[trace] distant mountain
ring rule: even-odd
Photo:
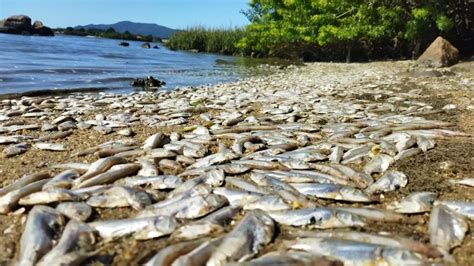
[[[92,24],[81,26],[77,26],[73,28],[78,29],[78,28],[91,29],[95,29],[106,30],[111,27],[117,32],[124,33],[126,30],[133,34],[148,35],[152,35],[156,37],[164,38],[165,39],[172,35],[177,30],[163,26],[151,23],[139,23],[128,21],[123,21],[113,24]]]

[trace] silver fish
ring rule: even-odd
[[[472,220],[474,220],[474,203],[472,202],[463,201],[459,200],[440,200],[435,202],[435,205],[441,205],[445,206],[450,209],[459,214],[467,217]]]
[[[96,230],[105,241],[110,241],[133,234],[135,239],[144,240],[163,236],[171,234],[177,227],[178,223],[174,218],[166,216],[153,216],[155,217],[141,218],[134,218],[115,220],[108,220],[89,223],[88,225]]]
[[[182,239],[189,240],[212,234],[224,232],[224,226],[228,224],[240,210],[240,207],[225,207],[205,217],[180,227],[172,234],[171,238],[176,239]]]
[[[422,213],[430,211],[432,207],[433,203],[437,198],[437,193],[431,192],[416,192],[409,195],[405,198],[399,201],[394,202],[388,205],[386,209],[392,210],[398,213],[405,213],[409,214],[418,213]]]
[[[75,180],[75,184],[78,184],[82,182],[95,176],[105,172],[115,165],[127,163],[125,159],[118,157],[111,156],[106,158],[100,159],[91,164],[86,173],[81,176],[77,179]]]
[[[344,152],[343,148],[338,145],[335,145],[332,149],[332,151],[328,158],[329,158],[330,161],[334,163],[339,163],[342,159]]]
[[[246,210],[255,210],[259,209],[265,211],[287,210],[292,208],[294,206],[292,206],[287,203],[280,197],[276,195],[264,195],[259,198],[253,201],[243,204],[243,209]]]
[[[34,174],[23,176],[11,184],[4,187],[0,189],[0,196],[6,195],[7,193],[20,189],[29,184],[33,183],[33,182],[45,179],[50,178],[50,174],[46,172],[42,172]]]
[[[141,186],[145,185],[149,186],[153,189],[163,190],[176,188],[182,185],[184,181],[181,177],[176,176],[172,175],[159,175],[157,176],[144,176],[130,177],[123,179],[121,183],[127,186]]]
[[[186,266],[201,265],[205,265],[213,253],[215,253],[219,247],[220,244],[222,243],[223,237],[219,237],[214,239],[203,242],[198,246],[192,250],[188,253],[179,257],[173,261],[172,266]]]
[[[307,183],[293,183],[290,185],[301,193],[307,196],[314,196],[319,198],[339,200],[351,202],[369,202],[374,201],[369,196],[362,191],[358,189],[348,186],[337,184],[329,184]]]
[[[410,220],[404,215],[387,210],[383,210],[372,208],[367,208],[347,207],[332,207],[332,209],[348,212],[365,218],[367,220],[377,221],[384,222],[396,222],[394,223],[410,222]]]
[[[419,136],[416,138],[417,146],[424,152],[428,151],[430,149],[434,148],[436,144],[435,143],[433,139],[427,138],[423,136]]]
[[[70,201],[78,201],[82,199],[81,196],[77,194],[72,191],[65,189],[58,188],[54,188],[54,189],[35,192],[23,197],[19,201],[19,205],[30,205],[47,204],[55,202]]]
[[[205,157],[198,160],[193,164],[188,167],[188,169],[198,168],[212,166],[210,165],[221,164],[227,162],[228,162],[239,157],[239,156],[232,152],[231,150],[225,149],[225,150]]]
[[[172,264],[177,258],[190,252],[201,244],[206,240],[202,239],[199,239],[191,241],[184,242],[168,246],[162,249],[154,256],[150,260],[143,265],[147,266],[171,266]]]
[[[163,133],[159,132],[155,134],[149,137],[148,137],[143,146],[143,149],[151,149],[158,148],[165,138],[165,136]]]
[[[212,194],[208,194],[210,195],[204,196],[200,195],[181,199],[177,201],[172,204],[158,207],[153,205],[146,209],[141,211],[137,215],[137,217],[141,217],[166,216],[172,216],[181,219],[193,219],[201,217],[210,213],[220,208],[226,204],[227,200],[223,196]]]
[[[374,173],[384,173],[390,166],[394,161],[394,159],[390,156],[383,154],[378,154],[370,161],[366,164],[364,168],[364,172],[369,175],[371,175]]]
[[[228,184],[247,191],[265,194],[269,193],[269,191],[254,184],[253,182],[245,180],[246,179],[231,176],[227,176],[225,179],[226,184]]]
[[[173,197],[179,194],[181,194],[191,189],[197,185],[202,184],[206,184],[212,187],[215,187],[220,186],[223,184],[225,176],[224,172],[221,170],[211,170],[207,172],[196,178],[190,179],[183,183],[179,186],[174,189],[169,195],[168,198]]]
[[[49,179],[45,179],[37,181],[28,184],[21,188],[12,191],[0,197],[0,214],[6,214],[16,208],[20,199],[33,193],[40,191],[43,185],[49,181]]]
[[[58,211],[65,216],[71,219],[81,221],[83,222],[87,220],[92,214],[92,208],[88,205],[86,203],[80,202],[62,202],[64,203],[60,203],[56,206],[56,210]]]
[[[423,257],[413,252],[400,248],[396,248],[387,246],[348,240],[344,240],[325,238],[303,238],[287,242],[286,244],[290,249],[306,251],[316,255],[327,256],[343,261],[345,265],[424,265],[428,262]]]
[[[141,164],[132,163],[127,164],[121,164],[112,166],[107,172],[97,175],[78,184],[74,187],[75,189],[110,183],[115,181],[118,179],[126,177],[134,174],[138,172],[141,168]]]
[[[467,219],[462,216],[457,214],[453,211],[442,205],[438,205],[433,208],[430,215],[429,227],[430,239],[431,244],[439,248],[444,251],[449,253],[451,249],[458,246],[462,243],[465,236],[468,230],[468,226]]]
[[[33,144],[34,147],[41,150],[54,151],[64,151],[68,150],[66,148],[63,144],[49,143],[37,143]]]
[[[243,262],[257,255],[266,245],[272,241],[275,231],[275,225],[273,220],[266,214],[262,211],[254,211],[247,213],[237,226],[223,238],[219,246],[210,257],[206,264],[207,265],[212,266],[223,265],[229,262]]]
[[[250,203],[262,198],[266,195],[261,193],[243,190],[231,189],[222,187],[218,187],[213,189],[213,193],[219,195],[224,196],[228,201],[231,206],[243,206]]]
[[[322,256],[315,255],[308,252],[302,251],[274,251],[267,253],[260,257],[244,263],[238,265],[253,266],[260,266],[283,265],[296,265],[301,266],[305,265],[320,266],[332,266],[343,265],[342,262]]]
[[[52,248],[54,236],[60,231],[65,224],[65,221],[62,215],[50,207],[38,205],[38,206],[33,207],[28,216],[20,241],[19,259],[17,265],[25,266],[29,265],[33,266],[36,262]]]
[[[76,170],[66,170],[55,176],[47,183],[43,186],[43,190],[48,190],[56,188],[62,188],[67,189],[71,188],[73,180],[79,177],[80,173]]]
[[[269,211],[267,212],[274,220],[280,224],[299,227],[304,226],[314,228],[322,229],[346,227],[359,226],[363,226],[366,224],[363,218],[359,217],[358,215],[343,211],[335,210],[328,208],[309,208],[307,209],[288,210],[278,211]]]
[[[36,265],[40,266],[59,265],[78,265],[91,256],[95,254],[95,252],[91,252],[91,249],[96,240],[95,231],[86,224],[72,219],[66,226],[56,246],[43,257],[41,259]]]
[[[17,144],[13,144],[3,149],[2,154],[2,155],[4,158],[8,158],[25,153],[28,149],[28,145],[25,143],[19,143]]]
[[[451,179],[452,183],[457,184],[473,187],[474,187],[474,178],[465,178],[467,179],[457,180],[452,180]]]
[[[370,244],[383,245],[383,246],[406,249],[413,252],[418,253],[430,258],[439,258],[443,256],[436,248],[428,244],[391,234],[374,234],[355,231],[315,231],[300,230],[287,233],[292,237],[298,238],[302,237],[338,239],[345,240],[358,241]]]
[[[140,158],[138,161],[141,165],[141,169],[140,170],[137,174],[139,176],[157,176],[159,173],[159,171],[155,164],[153,160]]]
[[[401,172],[397,171],[388,171],[374,183],[368,187],[365,191],[370,194],[393,191],[399,188],[402,188],[406,186],[408,182],[408,180],[405,174]]]
[[[148,194],[141,190],[135,189],[128,187],[115,186],[105,191],[104,191],[102,195],[98,195],[90,197],[87,201],[87,204],[93,207],[107,208],[126,207],[130,206],[136,210],[140,210],[151,204],[151,200]]]

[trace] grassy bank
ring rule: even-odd
[[[195,27],[190,27],[182,31],[177,32],[171,36],[166,44],[167,47],[173,50],[194,50],[200,52],[218,53],[228,55],[235,55],[239,53],[239,50],[236,46],[237,42],[244,37],[245,31],[240,28],[229,28],[225,29],[213,28],[209,28],[199,26]]]

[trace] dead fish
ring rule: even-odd
[[[436,144],[435,143],[433,139],[427,138],[423,136],[418,136],[416,139],[417,146],[424,152],[428,151],[430,149],[434,148]]]
[[[246,262],[242,265],[249,266],[259,266],[282,265],[297,265],[304,266],[302,265],[323,266],[341,266],[344,264],[342,262],[322,256],[315,255],[308,252],[302,251],[274,251],[267,253],[260,257]]]
[[[134,136],[136,134],[131,128],[128,128],[124,129],[117,131],[117,134],[124,136]]]
[[[130,206],[136,210],[140,210],[151,204],[151,200],[149,196],[146,192],[128,187],[115,186],[105,191],[104,191],[102,195],[91,196],[87,201],[87,204],[93,207],[107,208],[126,207]]]
[[[285,243],[290,249],[306,251],[316,255],[326,256],[340,260],[346,265],[424,265],[428,262],[422,257],[415,253],[402,248],[398,248],[375,244],[371,244],[357,241],[345,240],[326,238],[299,238],[301,239],[291,240]]]
[[[152,216],[154,217],[140,218],[134,218],[115,220],[108,220],[89,223],[88,225],[96,230],[103,239],[108,242],[129,235],[134,235],[134,238],[140,240],[152,239],[171,234],[177,227],[178,223],[174,218],[165,216]]]
[[[307,196],[314,196],[319,198],[339,200],[351,202],[369,202],[374,201],[369,196],[362,191],[358,189],[348,186],[337,184],[333,184],[303,183],[293,183],[290,185],[301,193]]]
[[[113,129],[111,127],[102,125],[100,125],[92,127],[92,129],[103,135],[105,135],[109,134],[113,132]]]
[[[201,265],[205,265],[213,253],[215,253],[221,243],[222,243],[223,237],[219,237],[211,240],[207,240],[203,242],[192,250],[174,260],[172,266],[186,266]]]
[[[368,187],[365,191],[369,194],[373,194],[377,193],[393,191],[406,186],[408,182],[406,175],[401,172],[397,171],[388,171],[374,183]]]
[[[107,172],[97,175],[78,184],[74,187],[75,189],[110,183],[122,178],[132,175],[138,172],[141,168],[141,164],[132,163],[127,164],[121,164],[112,166]]]
[[[140,158],[138,161],[141,165],[141,169],[140,170],[137,174],[139,176],[157,176],[159,173],[159,171],[154,162],[153,160]]]
[[[199,238],[208,235],[213,234],[220,233],[224,232],[224,226],[230,223],[236,214],[240,211],[241,207],[232,207],[228,206],[230,207],[225,207],[205,217],[180,227],[171,235],[171,239],[189,240]]]
[[[2,154],[3,158],[8,158],[12,157],[25,153],[28,149],[28,145],[25,143],[19,143],[17,144],[13,144],[3,149]]]
[[[31,137],[27,136],[19,135],[16,135],[12,136],[0,136],[0,144],[4,145],[7,144],[14,144],[19,143],[26,140],[31,139]]]
[[[143,149],[151,149],[158,148],[162,143],[165,138],[165,136],[163,133],[159,132],[155,134],[149,137],[148,137],[143,146]]]
[[[250,181],[244,180],[246,179],[230,176],[226,176],[225,179],[226,184],[228,184],[247,191],[259,193],[264,194],[266,194],[271,193],[268,190],[256,185],[256,184]]]
[[[0,189],[0,196],[6,195],[8,193],[22,188],[36,181],[37,181],[45,179],[50,178],[50,174],[46,172],[35,173],[37,174],[28,175],[24,176],[15,181],[15,182]]]
[[[58,164],[52,165],[51,168],[56,169],[70,169],[75,170],[81,173],[82,174],[86,172],[90,167],[90,165],[85,163],[79,163],[69,162],[71,163]]]
[[[387,209],[392,210],[398,213],[405,213],[409,214],[418,213],[422,213],[430,211],[432,207],[433,203],[437,197],[437,193],[431,192],[416,192],[412,193],[405,198],[400,201],[393,202],[387,206]]]
[[[290,170],[290,168],[286,166],[281,163],[277,162],[260,160],[240,160],[236,161],[232,161],[232,164],[244,165],[245,166],[250,168],[250,169],[271,170]]]
[[[331,162],[335,163],[339,163],[342,159],[344,152],[343,148],[338,145],[335,145],[332,149],[332,151],[328,158]]]
[[[293,206],[296,207],[301,206],[310,207],[314,207],[315,203],[309,200],[300,192],[290,185],[277,179],[270,176],[264,175],[251,175],[251,179],[256,183],[261,186],[267,187],[273,189],[277,195],[278,195]]]
[[[435,247],[421,242],[391,234],[382,233],[378,234],[367,233],[355,231],[311,231],[303,230],[305,231],[297,230],[299,231],[289,232],[289,236],[297,238],[303,237],[320,238],[325,238],[358,241],[371,244],[381,245],[389,247],[400,248],[406,249],[413,252],[418,253],[430,258],[439,258],[443,256]]]
[[[16,265],[29,265],[33,266],[36,262],[52,248],[53,244],[53,240],[57,232],[60,232],[65,223],[63,216],[54,209],[50,208],[50,207],[38,205],[33,207],[31,211],[29,212],[25,227],[20,240],[20,244],[19,259]]]
[[[366,219],[367,220],[383,222],[407,223],[411,223],[411,220],[401,214],[392,211],[386,210],[382,210],[373,208],[341,207],[332,207],[332,209],[348,212],[357,215]]]
[[[19,201],[19,205],[30,205],[47,204],[55,202],[72,201],[77,201],[81,200],[81,196],[69,190],[60,188],[55,188],[43,191],[35,192],[26,196],[22,197]]]
[[[100,159],[91,164],[86,173],[81,176],[77,179],[75,180],[75,184],[78,184],[82,182],[95,176],[105,172],[115,165],[119,164],[123,164],[127,163],[127,161],[120,157],[116,157],[112,156],[106,158]]]
[[[154,256],[150,260],[143,265],[147,266],[171,266],[172,264],[177,258],[190,252],[201,244],[206,240],[204,239],[199,239],[195,240],[171,245],[166,247],[162,249]]]
[[[85,221],[91,216],[92,212],[92,208],[88,205],[86,203],[80,202],[62,202],[64,203],[60,203],[56,206],[56,210],[58,211],[65,216],[71,219],[76,220],[83,222]]]
[[[220,186],[223,184],[225,176],[224,172],[221,170],[211,170],[207,172],[196,178],[190,179],[185,182],[181,185],[177,187],[170,193],[168,197],[173,197],[179,194],[181,194],[200,184],[206,184],[212,187],[215,187]]]
[[[224,196],[228,201],[231,206],[243,206],[247,204],[251,203],[260,199],[266,195],[258,192],[247,191],[243,190],[231,189],[222,187],[218,187],[213,189],[213,193],[219,195]]]
[[[274,195],[264,195],[252,201],[249,201],[249,202],[242,205],[244,210],[257,210],[257,209],[265,211],[266,211],[288,210],[295,206],[290,205],[283,200],[280,196]]]
[[[184,181],[181,177],[176,176],[172,175],[159,175],[155,176],[143,176],[129,177],[124,179],[121,183],[127,186],[142,186],[144,185],[149,186],[153,189],[164,190],[170,189],[174,189],[182,185]]]
[[[41,150],[54,151],[65,151],[67,150],[65,146],[63,144],[49,143],[38,143],[40,142],[33,144],[34,147]]]
[[[342,159],[342,164],[346,164],[357,161],[365,157],[368,157],[370,153],[371,149],[373,145],[364,145],[364,146],[351,149],[345,152]]]
[[[312,208],[292,210],[272,211],[267,212],[270,217],[280,224],[291,226],[316,228],[320,229],[337,228],[343,227],[362,226],[366,225],[364,219],[355,214],[350,213],[342,210],[335,210],[328,208],[324,208]]]
[[[466,219],[462,216],[457,214],[445,206],[441,205],[433,206],[430,216],[429,227],[428,227],[430,235],[430,241],[433,246],[435,246],[448,253],[450,252],[452,248],[456,247],[461,245],[466,234],[468,230],[468,224]]]
[[[74,179],[78,178],[80,174],[77,170],[66,170],[55,176],[43,186],[42,190],[48,190],[56,188],[62,188],[67,189],[71,188]]]
[[[469,219],[474,220],[474,203],[472,202],[463,201],[459,200],[440,200],[435,202],[435,205],[442,205],[452,210],[458,214],[468,217]]]
[[[410,149],[404,150],[398,153],[394,158],[395,161],[399,161],[404,159],[407,158],[414,156],[422,152],[420,148],[412,148]]]
[[[225,163],[237,158],[238,158],[238,155],[237,155],[230,150],[226,149],[222,151],[205,157],[198,160],[193,164],[188,167],[188,169],[192,169],[196,168],[207,167],[212,165]]]
[[[116,157],[128,157],[123,155],[127,153],[128,152],[133,152],[137,150],[138,148],[138,146],[124,146],[122,147],[110,148],[106,148],[100,149],[93,154],[97,155],[99,158],[103,158],[117,155],[117,154],[121,155]]]
[[[182,167],[181,164],[180,164],[174,160],[166,159],[161,159],[159,162],[159,166],[161,170],[167,169],[171,171],[176,174],[177,173],[182,171]]]
[[[262,211],[255,210],[246,214],[237,226],[223,238],[219,246],[210,257],[206,264],[210,266],[223,265],[230,262],[243,262],[255,256],[268,244],[272,241],[275,231],[275,225],[273,220],[266,214]]]
[[[73,134],[73,132],[71,131],[61,131],[63,132],[59,132],[55,133],[45,136],[39,138],[35,141],[41,142],[44,142],[54,140],[61,139],[69,136]]]
[[[378,154],[370,161],[365,165],[364,169],[364,173],[371,175],[374,173],[384,173],[390,166],[394,161],[394,159],[390,156],[383,154]]]
[[[90,252],[93,244],[95,244],[96,238],[94,229],[83,223],[75,220],[70,220],[66,226],[56,246],[44,256],[41,259],[36,265],[40,266],[59,265],[78,265],[88,258],[94,255],[97,252]]]
[[[452,183],[457,184],[463,185],[471,187],[474,187],[474,178],[465,178],[467,179],[457,180],[450,180]]]
[[[144,209],[137,214],[137,217],[144,218],[142,217],[165,216],[172,216],[176,218],[183,219],[193,219],[198,218],[213,212],[218,209],[227,204],[227,200],[223,196],[212,194],[204,196],[201,195],[185,198],[166,206],[162,207],[150,206],[151,208]]]
[[[44,184],[50,180],[48,179],[42,179],[44,180],[39,180],[28,184],[16,190],[14,190],[0,197],[0,214],[6,214],[13,210],[13,209],[17,207],[18,203],[22,198],[31,194],[35,192],[40,191]]]
[[[367,187],[373,184],[374,182],[373,178],[369,175],[362,172],[357,171],[348,166],[339,164],[331,164],[330,167],[331,167],[339,172],[355,186],[362,189]]]

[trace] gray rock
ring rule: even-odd
[[[422,55],[418,58],[417,63],[424,66],[433,67],[448,67],[458,63],[459,61],[459,53],[458,49],[453,46],[450,42],[441,37],[438,37],[425,51]]]

